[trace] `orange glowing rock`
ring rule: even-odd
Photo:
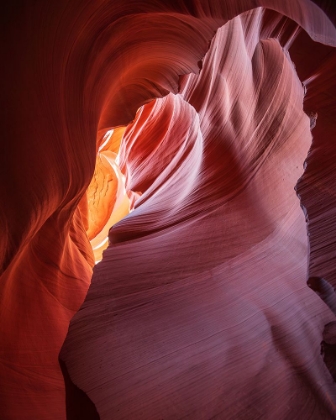
[[[104,154],[98,154],[96,162],[96,166],[93,178],[88,189],[87,193],[89,209],[89,225],[87,233],[90,240],[97,236],[107,222],[113,210],[116,200],[116,195],[118,187],[118,180],[117,175],[111,163]]]
[[[95,171],[92,179],[85,196],[83,198],[86,203],[80,206],[85,206],[88,216],[86,231],[92,246],[96,262],[101,260],[103,250],[107,248],[108,244],[108,232],[111,227],[129,213],[130,207],[130,202],[125,189],[125,178],[117,163],[120,144],[126,128],[119,128],[119,129],[107,131],[100,142],[96,162]]]

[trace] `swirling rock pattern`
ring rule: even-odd
[[[334,255],[334,159],[335,63],[336,31],[331,21],[335,16],[329,2],[259,0],[231,1],[210,0],[178,1],[82,1],[47,3],[11,3],[3,13],[3,99],[2,128],[7,137],[0,164],[2,173],[0,218],[1,222],[0,342],[1,416],[5,419],[181,419],[255,419],[333,419],[336,415],[336,390],[333,378],[333,289],[335,282]],[[99,259],[109,226],[129,212],[133,211],[110,230],[108,246],[94,272],[88,293],[95,257]],[[58,356],[60,350],[67,391],[67,400]],[[312,144],[304,176],[302,165]],[[294,188],[299,178],[297,187],[304,213]],[[310,236],[310,253],[305,213]]]

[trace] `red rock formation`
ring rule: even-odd
[[[121,137],[101,147],[105,132],[128,124],[121,146],[120,160],[134,212],[113,227],[103,261],[96,267],[85,303],[73,319],[61,356],[68,390],[68,418],[96,418],[98,412],[102,419],[253,418],[335,418],[336,389],[330,372],[330,351],[325,364],[319,352],[322,339],[332,342],[322,330],[335,316],[323,301],[307,287],[308,246],[304,216],[294,189],[311,143],[310,120],[306,114],[318,115],[307,172],[298,184],[299,192],[308,213],[312,248],[311,275],[335,283],[335,270],[330,262],[334,251],[333,147],[329,139],[335,131],[332,69],[336,62],[336,31],[323,12],[309,0],[286,2],[271,0],[249,1],[146,1],[138,2],[103,2],[11,3],[4,13],[3,94],[2,128],[7,137],[0,164],[5,182],[1,182],[1,281],[0,285],[1,417],[7,419],[63,419],[66,415],[64,383],[57,359],[71,319],[82,304],[90,282],[93,253],[87,236],[99,242],[122,202],[115,159]],[[309,283],[324,296],[324,288],[317,282]],[[98,164],[88,192],[98,151]],[[324,299],[332,308],[332,297]],[[71,381],[89,396],[74,388]],[[85,412],[77,412],[85,402]]]

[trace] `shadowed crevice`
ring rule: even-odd
[[[335,315],[336,315],[336,294],[334,289],[330,283],[322,277],[317,277],[313,276],[308,278],[307,284],[312,290],[316,292],[319,297],[323,300]]]
[[[100,420],[100,417],[98,413],[94,404],[84,391],[83,391],[74,384],[71,379],[65,364],[60,358],[59,361],[64,379],[65,384],[66,396],[66,416],[67,420]]]
[[[321,343],[321,354],[326,365],[335,383],[336,381],[336,322],[331,322],[326,325],[323,332],[323,340]]]

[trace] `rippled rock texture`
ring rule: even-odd
[[[29,419],[166,419],[332,419],[336,418],[335,351],[335,219],[336,47],[335,8],[329,2],[258,0],[92,1],[9,3],[3,14],[3,63],[1,185],[0,378],[0,418],[6,420]]]

